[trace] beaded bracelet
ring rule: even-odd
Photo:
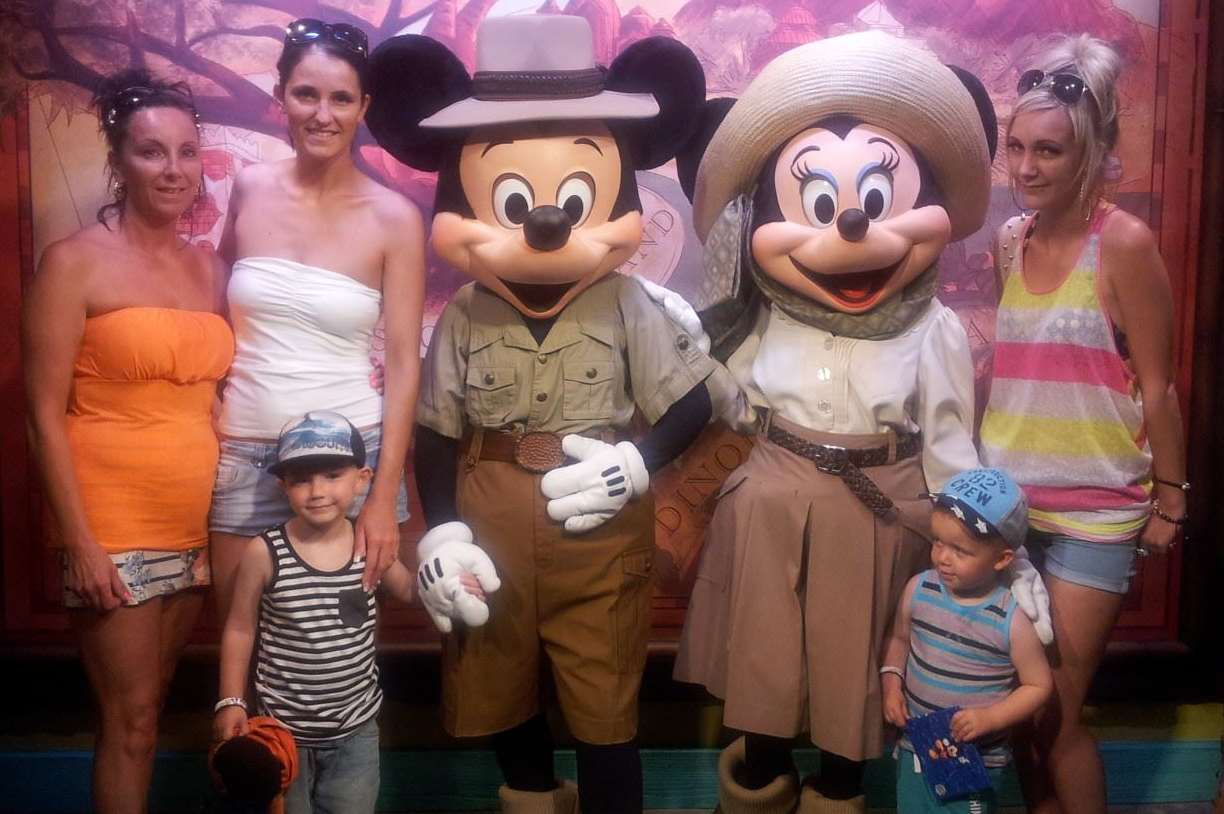
[[[1160,508],[1158,500],[1154,500],[1152,506],[1152,513],[1157,517],[1167,522],[1176,526],[1183,526],[1186,522],[1187,516],[1185,515],[1179,518],[1175,518],[1163,512]]]

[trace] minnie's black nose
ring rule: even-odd
[[[837,228],[843,239],[853,242],[861,241],[865,235],[869,225],[869,220],[861,209],[846,209],[837,218]]]
[[[534,208],[528,215],[524,223],[524,235],[529,246],[540,251],[553,251],[566,245],[571,231],[571,221],[563,210],[555,206],[545,205]]]

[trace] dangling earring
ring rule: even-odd
[[[1014,178],[1009,173],[1008,178],[1008,183],[1009,193],[1013,204],[1019,212],[1019,216],[1021,223],[1027,220],[1029,213],[1017,199],[1015,188]]]

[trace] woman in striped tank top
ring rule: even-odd
[[[1001,283],[991,395],[981,429],[982,463],[1009,471],[1026,490],[1030,506],[1029,550],[1043,570],[1050,597],[1055,639],[1053,661],[1058,708],[1039,720],[1028,749],[1016,748],[1017,763],[1031,812],[1105,812],[1104,774],[1094,739],[1079,720],[1084,697],[1128,589],[1136,552],[1164,554],[1173,546],[1186,512],[1183,434],[1172,369],[1173,315],[1170,285],[1152,233],[1141,220],[1102,201],[1105,162],[1118,137],[1115,87],[1121,60],[1107,44],[1084,35],[1057,40],[1021,75],[1018,100],[1007,130],[1008,177],[1022,206],[1031,213],[1010,220],[999,232],[995,255]]]

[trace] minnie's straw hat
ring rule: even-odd
[[[812,42],[780,54],[750,83],[713,136],[698,170],[693,206],[695,229],[703,241],[724,207],[739,194],[751,192],[765,160],[792,137],[830,115],[848,115],[895,132],[925,157],[942,192],[955,240],[968,236],[983,225],[990,193],[990,159],[982,119],[971,94],[956,74],[928,52],[882,32],[868,31]]]

